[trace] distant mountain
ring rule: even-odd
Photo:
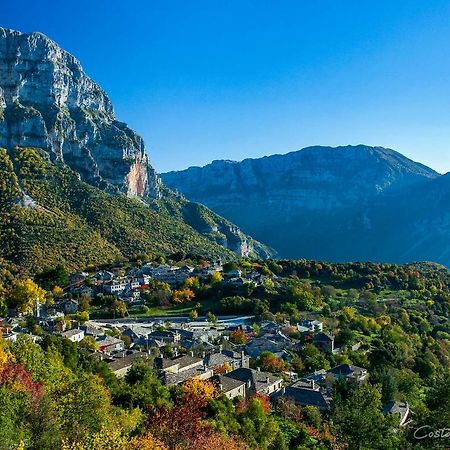
[[[142,138],[116,118],[112,103],[101,87],[85,74],[78,60],[41,33],[24,33],[0,28],[0,147],[7,150],[0,162],[7,173],[17,180],[19,192],[14,201],[14,211],[7,211],[1,201],[9,188],[0,182],[0,209],[5,215],[0,222],[15,220],[13,234],[3,233],[14,238],[16,249],[7,257],[24,261],[24,265],[31,269],[59,260],[72,266],[98,261],[102,257],[128,256],[134,252],[192,252],[231,257],[232,251],[241,256],[250,255],[264,257],[271,255],[271,250],[240,231],[238,227],[202,205],[194,204],[165,187],[149,161]],[[73,192],[66,186],[56,184],[71,179]],[[25,154],[28,159],[24,173],[20,160]],[[44,173],[38,176],[40,167],[45,167]],[[57,234],[51,231],[53,223],[57,228]],[[17,214],[16,207],[22,207],[22,214]],[[68,197],[76,191],[80,197]],[[63,243],[66,249],[55,248]],[[0,248],[0,256],[7,251]],[[96,211],[86,209],[88,204]]]
[[[215,161],[204,167],[194,167],[181,171],[162,174],[162,179],[166,185],[181,192],[191,199],[202,203],[239,225],[242,229],[271,246],[283,257],[321,259],[336,261],[363,260],[398,262],[407,262],[419,260],[431,260],[450,265],[450,225],[449,176],[442,176],[424,165],[414,162],[392,149],[360,145],[341,147],[310,147],[299,151],[256,159],[247,159],[241,162]]]

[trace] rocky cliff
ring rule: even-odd
[[[64,163],[78,172],[85,181],[100,187],[124,192],[131,196],[142,196],[159,197],[159,178],[149,162],[142,139],[125,124],[116,119],[112,103],[101,87],[85,74],[78,60],[41,33],[24,34],[16,31],[0,28],[0,148],[37,147],[46,150],[52,160]]]
[[[142,199],[141,205],[166,215],[171,214],[180,223],[179,228],[187,233],[186,224],[212,242],[243,256],[268,256],[272,251],[243,233],[234,225],[201,205],[195,205],[164,187],[159,177],[151,165],[142,138],[124,123],[116,119],[112,103],[101,87],[85,74],[78,60],[40,32],[26,34],[11,30],[0,28],[0,148],[6,148],[12,157],[16,148],[30,148],[41,149],[51,163],[73,169],[82,181],[111,194],[124,194]],[[22,185],[22,205],[40,205]],[[171,250],[183,250],[181,235],[179,249],[172,245]]]
[[[216,161],[202,168],[193,167],[183,171],[161,174],[165,184],[206,205],[278,251],[281,256],[295,258],[325,259],[334,261],[365,260],[396,262],[406,262],[418,260],[433,260],[450,265],[450,229],[447,225],[450,212],[450,204],[441,201],[440,207],[432,207],[439,198],[447,198],[444,193],[438,194],[440,175],[424,165],[412,161],[391,149],[359,145],[335,148],[325,147],[311,147],[284,155],[276,155],[259,159],[248,159],[241,162]],[[431,246],[433,240],[441,244]]]

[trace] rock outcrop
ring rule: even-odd
[[[17,31],[0,28],[0,148],[35,147],[44,149],[52,160],[65,163],[79,173],[84,180],[99,187],[125,192],[130,196],[148,196],[154,198],[159,196],[159,178],[150,164],[142,138],[115,117],[113,105],[101,87],[85,74],[78,60],[41,33],[24,34]]]

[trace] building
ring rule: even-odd
[[[321,350],[328,353],[332,353],[334,349],[334,336],[323,332],[319,333],[313,337],[313,341],[312,341],[315,346]]]
[[[155,338],[149,337],[153,332],[152,328],[146,327],[141,326],[136,324],[129,324],[121,334],[125,336],[128,336],[135,345],[147,345],[149,340]]]
[[[108,271],[103,270],[98,272],[95,275],[96,284],[99,285],[103,284],[103,283],[112,281],[114,278],[114,277],[113,273]]]
[[[277,332],[276,334],[270,334],[259,337],[253,339],[245,345],[245,352],[251,357],[255,359],[258,358],[261,353],[268,351],[273,353],[277,353],[282,351],[287,348],[292,348],[292,341],[281,333]]]
[[[247,398],[257,394],[263,395],[267,396],[281,389],[283,380],[281,378],[277,377],[272,374],[248,368],[240,368],[223,375],[242,382],[246,383],[245,394]]]
[[[221,350],[217,353],[213,353],[205,356],[204,361],[205,365],[214,369],[221,367],[225,365],[229,366],[232,371],[239,368],[249,368],[249,362],[250,358],[243,352],[239,353],[229,350]]]
[[[73,342],[80,342],[85,336],[85,334],[83,330],[79,329],[71,329],[60,333],[61,337],[68,339]]]
[[[237,397],[245,398],[245,382],[234,379],[223,375],[218,374],[211,377],[210,380],[216,387],[221,393],[231,400]]]
[[[76,272],[70,276],[70,283],[71,287],[81,287],[85,282],[89,275],[88,273],[82,272]]]
[[[203,364],[203,359],[194,357],[191,355],[185,355],[173,359],[169,359],[160,357],[155,359],[155,366],[163,383],[166,385],[177,385],[193,378],[205,380],[213,376],[213,371]]]
[[[166,265],[152,266],[151,264],[147,264],[142,268],[143,273],[150,276],[158,281],[165,282],[173,287],[180,284],[184,283],[188,277],[193,276],[194,268],[187,266],[180,267]]]
[[[96,342],[98,346],[100,351],[106,353],[110,353],[118,351],[123,351],[125,347],[124,342],[120,339],[107,335],[96,338]]]
[[[399,401],[392,401],[385,405],[383,412],[385,415],[392,414],[398,415],[399,419],[399,425],[402,427],[408,425],[411,411],[408,403]]]
[[[331,375],[335,380],[339,379],[343,379],[348,382],[353,383],[361,383],[366,381],[368,376],[368,372],[366,369],[356,366],[348,364],[341,364],[327,371],[327,374]]]
[[[323,323],[320,321],[312,319],[305,319],[300,322],[299,327],[298,327],[300,332],[300,327],[305,328],[311,332],[316,333],[324,332],[323,331]]]
[[[113,360],[108,362],[108,365],[112,372],[119,378],[125,377],[128,372],[131,368],[133,364],[140,360],[145,361],[149,361],[149,354],[142,352],[134,352],[130,354],[123,354],[116,356]]]
[[[297,405],[302,407],[311,406],[318,408],[321,412],[329,412],[331,408],[331,397],[325,394],[315,382],[299,381],[282,389],[271,396],[271,400],[275,400],[281,398],[289,398]]]
[[[181,339],[181,335],[177,332],[179,331],[163,330],[155,330],[148,334],[147,337],[161,342],[165,344],[178,344]]]

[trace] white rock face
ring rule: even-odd
[[[149,161],[142,138],[124,124],[116,120],[112,103],[101,87],[85,74],[78,60],[41,33],[24,34],[16,31],[0,28],[0,147],[30,146],[39,147],[49,152],[51,158],[65,163],[80,173],[83,179],[98,186],[116,188],[132,196],[143,196],[158,197],[160,181]]]

